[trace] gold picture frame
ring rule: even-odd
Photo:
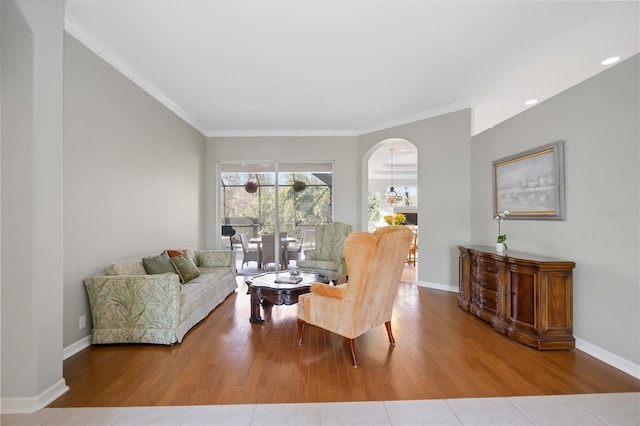
[[[504,219],[524,219],[565,220],[564,165],[564,141],[558,141],[493,161],[493,216],[506,210],[511,213]]]

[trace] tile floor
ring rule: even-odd
[[[0,422],[3,426],[22,425],[81,425],[85,426],[104,425],[392,425],[612,425],[640,425],[640,393],[614,393],[550,396],[400,401],[281,404],[265,404],[197,406],[144,407],[94,408],[47,408],[32,414],[2,414]]]

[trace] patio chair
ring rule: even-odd
[[[275,234],[263,234],[261,238],[261,263],[263,268],[266,268],[268,264],[272,263],[276,263],[275,255],[276,245],[275,238]],[[284,269],[286,268],[285,261],[285,254],[282,249],[282,245],[278,244],[277,246],[280,251],[280,265],[275,266],[276,270]],[[281,234],[281,238],[286,236],[286,234]]]
[[[243,252],[242,270],[244,268],[244,264],[254,260],[257,264],[259,270],[261,266],[260,252],[257,245],[249,243],[248,239],[246,234],[243,233],[240,235]]]
[[[302,252],[302,248],[305,236],[304,232],[300,234],[300,238],[299,243],[289,244],[287,248],[287,264],[292,260],[298,261]]]

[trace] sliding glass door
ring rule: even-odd
[[[253,240],[259,245],[263,234],[275,234],[282,239],[285,235],[291,239],[283,244],[290,242],[311,247],[314,241],[313,231],[315,224],[332,222],[332,205],[333,165],[329,163],[243,163],[220,163],[220,187],[219,214],[221,225],[233,228],[237,234],[229,238],[222,235],[222,246],[238,250],[238,260],[242,259],[242,245],[241,234],[245,234],[247,242]],[[265,265],[267,269],[284,268],[296,261],[286,262],[287,253],[276,249],[274,254],[265,254],[264,259],[275,259]]]

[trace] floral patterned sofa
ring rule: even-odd
[[[196,324],[203,319],[230,294],[237,288],[235,272],[235,252],[227,250],[197,250],[183,249],[178,257],[169,257],[166,251],[155,257],[137,257],[114,263],[106,267],[104,273],[87,278],[84,282],[88,293],[93,323],[92,344],[123,343],[137,343],[170,344],[181,342],[186,333]],[[175,268],[164,273],[149,273],[149,259],[165,262],[169,258]],[[190,269],[187,273],[181,264],[187,264]]]

